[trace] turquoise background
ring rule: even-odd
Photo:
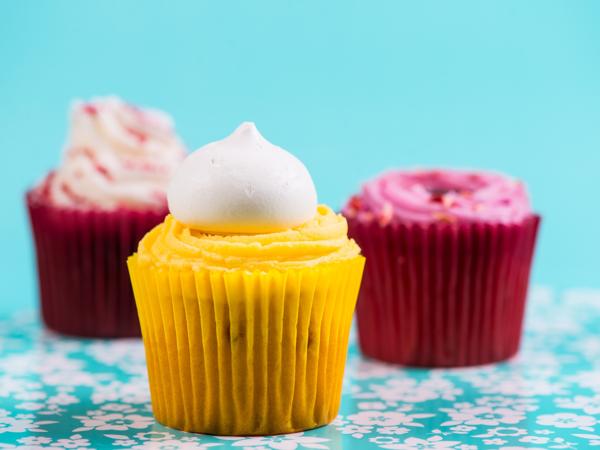
[[[596,230],[600,212],[597,180],[600,163],[600,3],[592,1],[419,1],[135,1],[44,1],[22,0],[0,2],[0,150],[2,157],[0,196],[4,209],[0,223],[0,311],[34,305],[36,286],[29,232],[22,197],[27,187],[58,163],[66,132],[67,107],[73,98],[115,93],[133,102],[164,108],[174,116],[181,134],[191,149],[226,135],[243,120],[255,120],[267,138],[299,155],[311,170],[322,201],[337,206],[367,178],[389,167],[423,165],[487,168],[509,172],[527,181],[537,210],[545,216],[533,281],[556,286],[598,286],[600,237]]]

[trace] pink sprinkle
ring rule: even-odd
[[[456,200],[449,195],[444,195],[442,198],[442,205],[446,208],[450,208],[454,205],[455,201]]]
[[[126,128],[127,131],[137,139],[140,143],[144,143],[147,139],[147,135],[144,133],[140,131],[136,130],[132,128]]]
[[[98,109],[93,104],[89,103],[83,105],[83,111],[87,114],[91,116],[96,116],[98,113]]]
[[[108,180],[112,180],[113,178],[111,174],[108,169],[104,166],[97,163],[95,163],[95,169]]]
[[[361,201],[360,197],[355,195],[356,196],[351,197],[351,198],[348,204],[349,209],[356,211],[359,211],[361,208]]]
[[[433,216],[438,220],[442,222],[453,223],[457,222],[457,218],[449,214],[448,214],[441,212],[433,212]]]

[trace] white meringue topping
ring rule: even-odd
[[[171,213],[179,221],[190,227],[211,233],[265,233],[284,230],[303,224],[315,216],[317,204],[317,196],[313,180],[303,163],[290,153],[266,140],[252,122],[244,122],[227,138],[209,144],[190,154],[177,169],[168,188],[168,202]]]

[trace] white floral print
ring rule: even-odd
[[[336,428],[343,434],[347,434],[357,439],[361,439],[367,434],[371,433],[374,427],[372,426],[365,426],[355,425],[347,424],[349,425],[344,425]]]
[[[52,439],[48,437],[36,436],[29,436],[31,437],[26,437],[18,439],[17,441],[22,444],[27,445],[41,445],[48,444],[52,442]]]
[[[79,399],[75,396],[64,392],[59,392],[59,393],[49,398],[47,402],[49,404],[64,405],[68,405],[78,403]]]
[[[356,395],[357,398],[362,398],[366,399],[373,398],[380,399],[390,402],[398,402],[417,403],[429,401],[439,398],[447,400],[453,400],[462,393],[461,389],[455,387],[451,381],[444,379],[438,375],[434,375],[426,380],[420,381],[401,375],[397,378],[392,378],[381,384],[369,384],[369,390]]]
[[[60,446],[67,449],[72,449],[84,447],[90,447],[90,441],[81,437],[78,433],[77,435],[73,435],[68,439],[58,439],[55,443]]]
[[[249,438],[236,441],[232,444],[233,448],[238,447],[248,448],[256,450],[257,447],[262,448],[278,450],[294,450],[303,448],[320,449],[328,449],[329,447],[325,444],[329,439],[306,436],[305,433],[296,433],[287,435],[268,437],[261,437]]]
[[[579,395],[572,398],[559,398],[555,399],[555,402],[559,407],[567,409],[577,409],[582,410],[585,414],[590,415],[596,415],[600,414],[600,394],[592,396],[587,396]]]
[[[519,442],[538,444],[545,444],[550,441],[550,438],[539,436],[525,436],[521,438],[520,437]]]
[[[132,439],[118,439],[113,442],[113,446],[120,447],[120,448],[133,446],[137,444],[137,441]]]
[[[520,355],[503,364],[466,368],[429,370],[404,368],[361,358],[354,343],[348,360],[340,413],[331,426],[292,435],[253,437],[216,437],[185,433],[163,427],[153,420],[142,343],[138,340],[76,340],[44,332],[29,314],[7,319],[0,316],[0,449],[53,450],[75,449],[88,450],[188,449],[231,448],[238,450],[332,449],[347,448],[360,450],[395,449],[455,449],[459,450],[514,449],[569,449],[600,448],[600,338],[596,332],[600,327],[600,291],[586,294],[582,299],[577,291],[569,292],[571,308],[550,291],[536,289],[532,294],[523,348]]]
[[[378,434],[387,435],[402,435],[410,432],[410,429],[405,427],[391,426],[387,426],[385,427],[381,427],[377,428],[377,432]]]
[[[574,413],[558,413],[556,414],[552,414],[542,415],[537,418],[537,424],[542,425],[551,426],[559,428],[571,428],[590,429],[592,427],[598,422],[594,417],[590,416],[573,414]]]
[[[150,401],[148,382],[145,377],[133,377],[128,382],[114,381],[105,385],[101,385],[97,386],[92,396],[92,401],[96,404],[100,404],[106,402],[122,401],[122,402],[135,404],[146,403]]]
[[[381,448],[393,450],[414,450],[437,449],[442,449],[455,448],[461,442],[455,441],[449,441],[443,440],[443,438],[439,436],[434,436],[429,438],[425,439],[411,437],[406,439],[401,443],[385,444],[380,446]]]
[[[155,450],[200,450],[218,446],[223,444],[209,443],[203,443],[192,441],[187,442],[180,440],[170,439],[172,440],[152,441],[148,441],[140,445],[136,445],[130,448],[136,450],[148,450],[146,449]]]
[[[153,421],[150,417],[137,414],[124,415],[120,413],[111,413],[107,414],[103,414],[86,416],[74,416],[74,418],[80,420],[83,425],[74,430],[77,431],[89,431],[91,430],[108,431],[112,430],[117,431],[124,431],[130,429],[145,429],[152,425]]]
[[[503,424],[515,424],[525,420],[525,413],[514,409],[505,407],[493,408],[486,406],[473,406],[468,404],[465,406],[452,409],[441,408],[439,409],[449,415],[451,420],[442,423],[442,426],[451,426],[464,424],[467,425],[487,425],[491,426]]]
[[[29,418],[25,418],[21,416],[11,417],[3,416],[5,417],[0,417],[0,434],[7,433],[45,432],[46,431],[40,426],[55,423],[54,421],[34,421]]]
[[[392,426],[402,425],[412,427],[421,427],[424,425],[415,421],[415,419],[420,419],[434,416],[431,414],[407,414],[400,412],[363,411],[362,412],[348,416],[348,419],[357,425],[369,425]]]
[[[145,441],[155,441],[170,440],[176,437],[172,433],[166,432],[148,431],[150,432],[144,432],[136,433],[135,436],[138,439]]]
[[[467,434],[476,429],[476,427],[467,425],[458,425],[450,427],[450,431],[455,434]]]
[[[483,443],[490,446],[494,445],[498,445],[499,446],[503,445],[508,442],[504,439],[496,438],[492,438],[494,439],[485,439],[484,438]]]
[[[525,429],[514,427],[495,427],[487,429],[487,432],[480,435],[475,435],[475,437],[480,437],[482,438],[498,436],[505,437],[513,437],[525,435],[527,434],[527,430]]]

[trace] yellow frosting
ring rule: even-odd
[[[344,217],[336,214],[327,206],[319,205],[313,219],[297,227],[283,231],[263,234],[228,234],[224,235],[210,234],[187,227],[169,214],[163,223],[157,226],[146,235],[139,244],[138,253],[139,262],[170,266],[226,270],[233,269],[256,270],[283,269],[309,267],[317,264],[334,262],[354,258],[360,254],[360,249],[356,243],[347,237],[347,223]]]

